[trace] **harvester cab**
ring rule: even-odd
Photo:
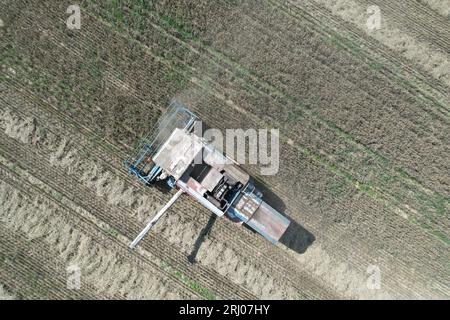
[[[158,181],[166,181],[171,188],[178,190],[167,204],[154,217],[131,244],[129,248],[134,248],[179,197],[185,192],[205,207],[220,217],[224,216],[234,222],[240,224],[244,223],[273,243],[277,243],[288,227],[290,221],[263,201],[261,192],[255,187],[253,179],[231,158],[211,145],[203,138],[201,133],[195,132],[194,128],[198,117],[178,102],[172,102],[168,110],[161,118],[154,130],[144,139],[131,157],[125,162],[130,173],[149,186]]]

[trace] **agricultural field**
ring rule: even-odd
[[[450,2],[446,0],[395,1],[385,0],[249,0],[79,1],[82,27],[73,30],[67,27],[69,0],[0,0],[0,299],[428,299],[450,299]],[[257,165],[243,165],[262,187],[276,209],[285,213],[293,223],[276,246],[249,230],[222,219],[214,219],[213,214],[187,197],[176,203],[134,252],[127,247],[153,214],[171,198],[170,192],[144,186],[126,171],[124,163],[140,139],[153,127],[172,99],[182,102],[212,128],[276,128],[280,130],[280,169],[276,175],[262,176]],[[367,29],[367,7],[377,6],[382,17],[380,30]],[[72,266],[79,268],[81,285],[75,289],[68,286],[68,269]]]

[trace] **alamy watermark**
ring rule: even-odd
[[[187,158],[193,158],[193,164],[202,164],[206,162],[221,166],[231,164],[239,164],[258,165],[260,168],[261,175],[274,175],[278,173],[279,167],[280,150],[279,143],[279,130],[277,129],[227,129],[223,130],[212,128],[203,131],[203,123],[197,120],[194,124],[193,135],[199,137],[203,146],[202,152],[198,152],[196,148],[190,148],[186,153]],[[176,148],[177,144],[165,146],[167,149]]]
[[[368,276],[366,284],[368,289],[371,290],[380,290],[381,288],[381,271],[378,265],[369,265],[367,269],[367,274]]]
[[[202,121],[196,121],[194,128],[194,134],[203,138],[204,141],[217,148],[218,152],[223,152],[239,164],[259,165],[262,175],[274,175],[278,173],[279,169],[279,158],[280,154],[279,139],[280,134],[278,129],[270,129],[263,128],[257,129],[251,128],[246,130],[240,129],[225,129],[225,134],[220,129],[210,128],[204,131]],[[222,159],[228,162],[227,158],[214,157],[219,161]]]
[[[378,30],[380,30],[382,21],[381,10],[379,6],[375,5],[372,5],[367,8],[367,15],[370,15],[367,19],[366,25],[369,31]]]
[[[73,265],[69,265],[66,269],[67,279],[67,284],[66,282],[67,289],[72,290],[79,290],[81,287],[81,270],[79,266],[75,264],[71,264]]]
[[[77,29],[77,30],[81,29],[81,14],[80,7],[77,5],[71,5],[67,7],[66,13],[70,15],[66,21],[66,25],[68,29],[72,30]]]

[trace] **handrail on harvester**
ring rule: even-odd
[[[163,116],[150,133],[147,134],[141,141],[130,157],[125,162],[129,172],[137,176],[140,180],[146,184],[150,183],[156,178],[159,173],[157,168],[150,161],[170,135],[176,128],[182,129],[190,132],[192,129],[196,120],[198,120],[197,116],[183,105],[174,99],[170,104],[168,109]],[[143,171],[147,168],[146,172]]]

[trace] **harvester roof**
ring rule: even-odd
[[[184,130],[177,128],[175,129],[168,139],[161,147],[155,155],[153,161],[176,180],[180,179],[183,174],[189,167],[197,156],[201,157],[201,153],[203,148],[203,144],[201,138]]]

